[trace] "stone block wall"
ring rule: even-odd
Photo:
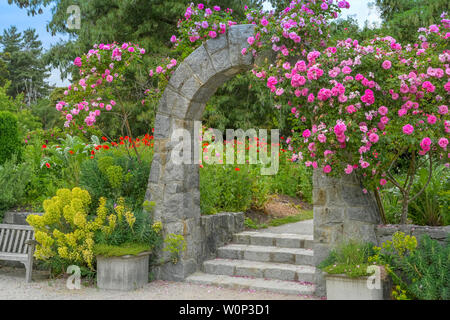
[[[233,240],[233,234],[238,233],[244,230],[244,222],[245,216],[243,212],[231,213],[225,212],[213,215],[203,216],[201,218],[201,227],[200,225],[202,242],[202,255],[199,257],[202,262],[206,260],[217,258],[217,249]]]
[[[4,216],[3,221],[2,223],[7,224],[26,225],[28,225],[27,221],[26,223],[26,218],[30,215],[41,215],[44,213],[24,212],[5,212]]]
[[[445,244],[446,239],[450,233],[450,226],[439,226],[435,227],[429,226],[405,225],[377,225],[375,231],[376,232],[377,244],[379,245],[388,240],[392,240],[392,235],[397,232],[402,232],[406,234],[406,235],[415,236],[419,242],[421,237],[425,234],[429,235],[432,239],[437,240],[440,244]]]
[[[354,239],[376,243],[376,227],[381,221],[380,214],[373,195],[370,193],[364,194],[360,181],[355,174],[347,175],[339,179],[329,177],[318,170],[315,170],[313,176],[314,234],[314,242],[313,246],[314,254],[314,265],[316,266],[322,262],[336,245],[343,241]],[[316,295],[321,296],[326,296],[324,273],[317,268],[315,277],[316,291]]]
[[[234,232],[235,234],[244,230],[244,212],[232,213],[225,212],[213,215],[201,216],[195,230],[196,241],[198,241],[197,245],[193,245],[187,239],[187,251],[181,254],[181,259],[177,264],[173,264],[170,260],[168,253],[163,253],[162,260],[167,262],[153,268],[156,279],[164,279],[174,281],[183,281],[189,275],[199,270],[205,260],[216,258],[218,248],[232,241]],[[192,257],[192,262],[186,260],[186,256]],[[187,230],[181,230],[178,234],[182,234]]]

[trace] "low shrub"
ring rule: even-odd
[[[441,226],[450,224],[450,180],[448,168],[443,165],[434,167],[430,181],[426,189],[413,201],[409,204],[408,213],[409,222],[413,224],[424,226]],[[402,204],[400,191],[396,188],[391,188],[382,190],[382,201],[388,224],[399,224],[401,219]],[[423,168],[418,171],[412,187],[412,195],[416,194],[425,186],[429,176],[429,168]],[[404,182],[399,176],[397,180]]]
[[[111,249],[108,255],[114,255],[114,252],[125,252],[127,247],[131,250],[129,254],[133,254],[138,247],[145,249],[142,251],[153,250],[161,244],[160,231],[162,230],[156,225],[152,226],[152,222],[150,216],[142,210],[133,212],[127,207],[123,198],[119,199],[113,210],[105,216],[104,212],[110,212],[107,207],[105,198],[100,198],[99,205],[97,212],[97,217],[104,216],[107,218],[107,225],[103,225],[95,232],[95,243],[94,254],[104,254],[105,247]]]
[[[277,174],[269,177],[270,192],[273,194],[282,194],[294,197],[299,197],[306,202],[311,203],[312,201],[312,169],[307,167],[302,163],[297,162],[293,163],[289,161],[284,161],[280,159],[281,163]]]
[[[104,244],[96,244],[94,247],[94,253],[96,256],[111,257],[117,257],[127,255],[137,255],[143,252],[152,250],[150,244],[132,243],[124,243],[123,245],[119,246]]]
[[[6,210],[11,208],[21,203],[25,197],[26,189],[28,183],[32,174],[31,170],[26,163],[17,164],[15,154],[12,158],[0,165],[0,215]],[[0,224],[2,220],[2,215],[0,217]]]
[[[115,149],[109,149],[97,154],[93,159],[88,159],[81,164],[80,181],[80,186],[88,190],[92,197],[92,206],[97,207],[100,197],[106,197],[110,202],[114,203],[120,198],[124,198],[127,205],[132,207],[132,209],[138,209],[142,207],[146,191],[151,163],[151,160],[143,159],[139,162],[136,157],[127,155],[123,151]]]
[[[381,247],[376,248],[376,254],[373,259],[378,263],[384,264],[389,274],[392,278],[395,286],[392,294],[395,299],[404,300],[408,299],[431,300],[450,300],[450,263],[449,259],[450,255],[450,237],[448,237],[445,245],[441,245],[438,241],[432,239],[427,235],[422,235],[419,246],[416,238],[400,232],[393,234],[393,240],[384,242]]]
[[[205,164],[200,170],[200,194],[201,200],[200,205],[202,214],[214,214],[221,211],[228,212],[236,212],[245,211],[251,207],[253,194],[252,190],[256,179],[253,177],[249,166],[215,165],[209,165]]]
[[[13,155],[16,155],[17,159],[20,160],[22,156],[22,145],[19,136],[18,124],[16,116],[10,112],[6,111],[0,111],[0,164],[2,164],[6,161],[12,158]]]
[[[94,270],[94,256],[93,252],[94,242],[94,232],[101,227],[106,216],[107,211],[99,211],[96,219],[89,219],[89,206],[91,202],[91,198],[88,192],[79,188],[70,189],[62,189],[58,190],[55,196],[50,199],[44,201],[43,206],[45,211],[42,216],[36,215],[28,215],[27,222],[35,229],[35,238],[38,243],[36,247],[35,256],[37,259],[47,261],[52,268],[52,273],[60,273],[65,271],[68,266],[73,264]]]
[[[413,223],[418,225],[441,226],[450,224],[450,177],[448,168],[442,165],[434,169],[429,185],[425,190],[414,202],[410,204],[408,214]],[[428,169],[421,169],[418,174],[418,183],[413,186],[413,194],[419,192],[421,186],[425,185],[428,178]]]
[[[332,250],[327,258],[319,264],[319,268],[330,274],[343,274],[353,278],[370,275],[367,271],[367,267],[373,263],[370,262],[370,258],[374,253],[373,244],[369,243],[363,243],[355,241],[348,241],[340,244],[336,249]]]

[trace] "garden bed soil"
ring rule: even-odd
[[[298,198],[291,197],[286,195],[276,195],[265,204],[264,209],[264,213],[268,215],[276,218],[280,218],[299,214],[299,210],[311,210],[313,206],[309,204],[302,201]]]
[[[301,211],[306,210],[312,210],[312,205],[305,202],[298,198],[291,197],[286,195],[273,195],[270,199],[265,205],[262,209],[251,208],[245,213],[245,217],[250,219],[256,223],[261,225],[263,224],[267,224],[273,219],[277,218],[281,218],[298,215]]]

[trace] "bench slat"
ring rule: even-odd
[[[7,248],[7,252],[11,252],[12,248],[13,248],[13,244],[16,237],[17,231],[17,229],[12,229],[11,232],[9,239],[8,247]]]
[[[10,229],[6,229],[5,235],[4,236],[2,240],[2,246],[0,250],[0,251],[5,252],[6,252],[7,246],[9,239]]]
[[[23,252],[23,247],[25,242],[25,238],[26,232],[24,231],[22,231],[21,239],[19,245],[19,246],[16,252]]]
[[[26,271],[26,282],[28,283],[32,281],[33,256],[34,254],[34,245],[28,246],[27,240],[35,240],[34,229],[30,226],[16,225],[0,224],[0,260],[17,261],[21,262],[25,265]]]
[[[5,229],[0,229],[0,246],[3,242],[4,234],[5,233]],[[0,248],[1,250],[1,245]]]
[[[19,244],[21,240],[23,234],[23,230],[17,230],[16,233],[16,239],[14,240],[14,244],[12,249],[14,253],[15,252],[19,252],[17,251],[19,248]]]
[[[26,244],[27,240],[29,240],[29,231],[24,231],[25,235],[24,240],[25,238],[24,243],[22,247],[20,252],[24,254],[28,253],[27,252],[28,246]]]

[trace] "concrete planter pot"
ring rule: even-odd
[[[149,250],[136,255],[130,255],[115,257],[109,257],[97,256],[97,285],[99,289],[112,290],[129,291],[141,288],[148,283],[149,273],[149,257],[151,253]]]
[[[326,288],[327,300],[390,300],[391,286],[389,279],[381,280],[379,288],[369,288],[368,281],[369,277],[351,278],[343,274],[328,274],[325,276],[326,282]]]

